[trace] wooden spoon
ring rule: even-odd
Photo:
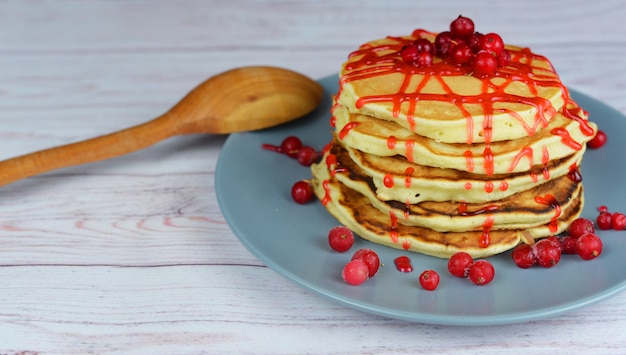
[[[284,69],[258,66],[234,69],[215,76],[200,84],[166,113],[148,122],[113,133],[83,141],[31,153],[0,162],[0,186],[55,169],[103,160],[129,153],[145,148],[175,135],[201,133],[223,134],[267,128],[293,120],[305,115],[317,107],[322,100],[323,88],[318,83],[298,73]]]

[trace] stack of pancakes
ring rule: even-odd
[[[587,113],[574,102],[548,60],[526,48],[506,46],[511,55],[511,63],[500,68],[494,76],[485,78],[474,77],[470,70],[435,57],[432,65],[421,68],[403,62],[400,53],[402,47],[420,38],[434,39],[435,34],[417,29],[411,36],[389,37],[367,43],[351,54],[340,70],[340,86],[332,108],[333,141],[327,146],[320,162],[312,166],[314,192],[327,210],[343,224],[365,239],[393,247],[446,258],[458,251],[465,251],[476,257],[485,257],[511,249],[521,242],[531,243],[536,239],[560,233],[579,215],[583,207],[583,188],[579,168],[587,142],[596,134],[597,127],[587,120]]]

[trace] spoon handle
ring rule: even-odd
[[[0,186],[8,184],[32,176],[57,169],[103,160],[119,156],[145,148],[157,143],[178,133],[175,125],[171,124],[169,115],[165,114],[148,122],[112,133],[86,140],[39,151],[9,159],[0,162]]]

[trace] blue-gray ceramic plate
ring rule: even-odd
[[[320,80],[326,91],[326,97],[320,108],[303,119],[268,130],[233,134],[226,140],[218,162],[215,181],[218,200],[224,216],[237,237],[253,254],[274,271],[304,287],[347,306],[382,316],[424,323],[460,325],[487,325],[523,322],[562,314],[605,299],[626,288],[626,231],[598,231],[605,246],[601,256],[591,261],[584,261],[576,255],[564,255],[555,267],[548,269],[537,267],[522,270],[514,264],[509,252],[490,258],[496,270],[495,278],[488,286],[474,286],[469,280],[456,278],[447,273],[447,260],[387,248],[358,238],[352,251],[362,247],[372,248],[378,253],[384,265],[376,276],[359,286],[350,286],[341,279],[341,270],[353,252],[341,254],[331,251],[327,243],[327,233],[337,222],[317,201],[303,206],[293,202],[290,193],[291,186],[298,180],[311,178],[309,170],[286,156],[261,149],[262,143],[278,144],[288,135],[297,135],[306,144],[321,150],[330,140],[330,94],[337,92],[337,78],[333,76]],[[586,201],[583,217],[595,219],[598,206],[605,205],[612,211],[626,212],[626,166],[623,162],[624,145],[621,139],[626,136],[626,117],[603,103],[572,90],[573,98],[590,113],[590,119],[608,134],[608,143],[601,149],[587,151],[582,167]],[[439,272],[441,280],[437,291],[425,291],[419,286],[418,275],[428,268]],[[400,255],[409,255],[415,272],[403,273],[396,270],[393,260]]]

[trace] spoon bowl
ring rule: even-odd
[[[0,162],[0,186],[5,185],[35,175],[65,167],[103,160],[130,153],[150,146],[175,135],[199,133],[224,134],[268,128],[299,118],[314,110],[320,103],[324,92],[322,87],[315,81],[298,73],[286,69],[263,66],[253,66],[230,70],[217,75],[201,83],[164,114],[145,123],[91,139],[34,152]]]

